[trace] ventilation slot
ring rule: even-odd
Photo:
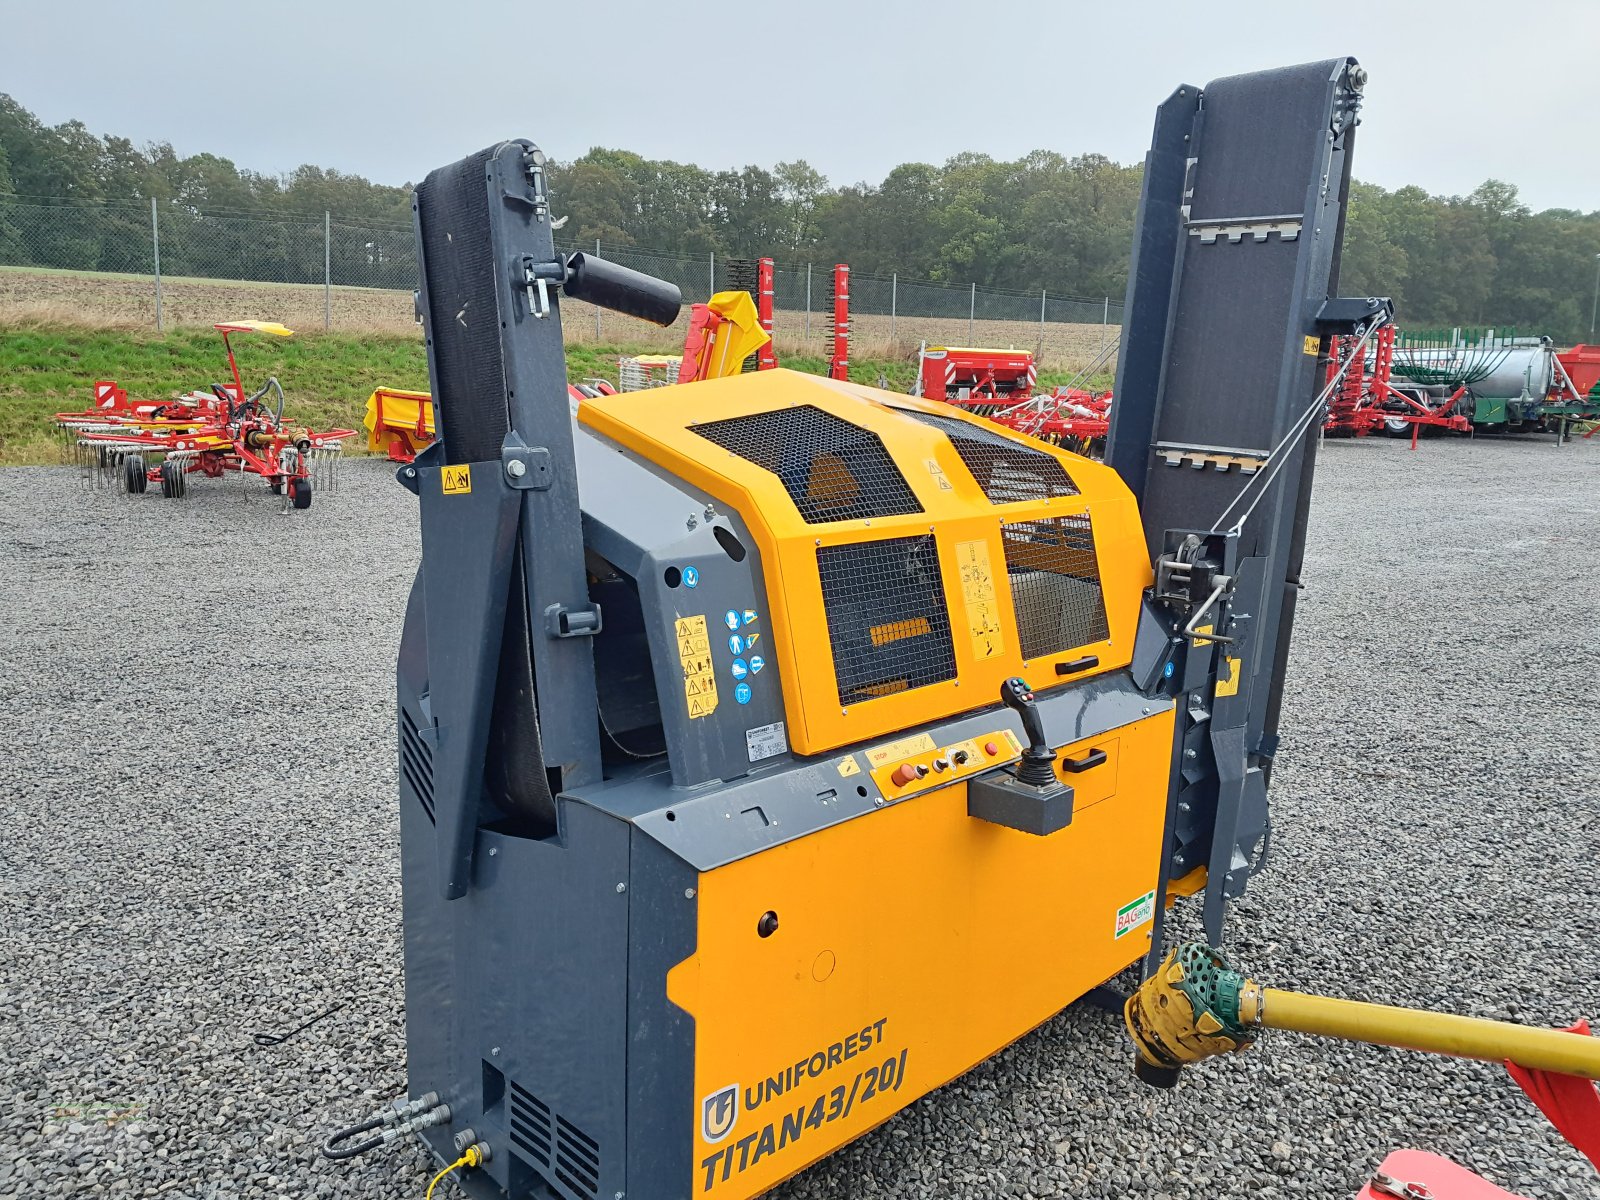
[[[778,476],[805,521],[816,524],[923,512],[922,508],[877,434],[811,406],[807,405],[691,426],[689,430]]]
[[[547,1106],[513,1081],[510,1086],[510,1138],[513,1144],[525,1152],[539,1165],[550,1164],[553,1134],[550,1111]]]
[[[999,504],[1078,495],[1079,490],[1056,458],[1047,452],[1030,448],[960,418],[940,416],[904,409],[896,409],[903,415],[944,432],[968,469],[991,503]]]
[[[433,771],[431,750],[422,738],[417,724],[408,710],[401,707],[400,769],[431,823],[435,818],[435,806],[433,790]]]
[[[1110,637],[1090,520],[1086,514],[1060,518],[1003,525],[1002,529],[1005,556],[1022,654],[1025,660],[1053,656]]]
[[[956,669],[937,546],[931,535],[818,548],[817,558],[840,704],[852,704],[953,679]]]
[[[598,1194],[600,1165],[598,1144],[564,1118],[557,1116],[558,1142],[554,1167],[557,1179],[573,1191],[583,1195],[594,1196]]]
[[[600,1144],[566,1118],[552,1112],[549,1106],[514,1081],[510,1085],[509,1121],[511,1142],[529,1161],[570,1193],[579,1197],[597,1197],[601,1180]]]

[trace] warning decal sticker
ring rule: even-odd
[[[471,492],[470,464],[448,465],[441,469],[442,494],[466,494]]]
[[[675,626],[679,655],[684,674],[684,687],[688,714],[691,719],[707,716],[715,711],[718,701],[716,682],[709,641],[706,615],[698,614],[693,616],[677,618]]]
[[[957,560],[969,630],[975,657],[980,660],[994,658],[1003,652],[1004,644],[987,540],[977,539],[956,544]]]

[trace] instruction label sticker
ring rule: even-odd
[[[1316,336],[1304,336],[1304,354],[1315,357],[1319,355],[1321,339]]]
[[[969,630],[975,657],[980,660],[992,659],[1004,651],[1004,643],[987,539],[977,539],[956,544],[957,560]]]
[[[470,464],[447,465],[441,469],[441,482],[443,494],[466,494],[472,492],[471,481]]]
[[[1154,915],[1155,891],[1151,890],[1144,895],[1117,910],[1115,924],[1115,938],[1119,939],[1152,920]]]
[[[871,767],[875,769],[913,755],[934,752],[935,742],[930,734],[925,733],[906,738],[881,746],[866,750],[866,756]]]
[[[714,712],[719,702],[705,614],[676,619],[675,628],[680,660],[684,675],[684,687],[688,716],[692,719],[708,716]]]
[[[837,766],[838,775],[845,778],[852,777],[860,773],[860,766],[853,754],[839,762]]]
[[[753,763],[784,753],[788,748],[785,723],[780,721],[745,731],[749,761]]]

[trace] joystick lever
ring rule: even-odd
[[[1001,702],[1020,715],[1025,736],[1029,743],[1023,753],[1015,775],[1019,782],[1036,787],[1048,786],[1057,782],[1054,766],[1056,754],[1046,741],[1042,718],[1036,703],[1034,694],[1026,681],[1019,677],[1011,677],[1001,684]]]

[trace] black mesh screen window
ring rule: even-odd
[[[905,409],[896,409],[902,415],[938,429],[946,434],[967,468],[990,501],[997,504],[1078,495],[1079,490],[1060,463],[1049,453],[1022,445],[958,418],[941,416]]]
[[[930,535],[818,548],[818,568],[841,705],[849,705],[955,678],[956,666],[936,541]]]
[[[1086,514],[1059,518],[1006,524],[1002,530],[1007,570],[1012,591],[1022,657],[1027,660],[1054,655],[1108,638],[1109,632],[1090,519]]]
[[[808,404],[779,410],[688,426],[691,431],[778,476],[805,521],[815,524],[923,512],[922,507],[899,471],[880,438],[874,433]]]

